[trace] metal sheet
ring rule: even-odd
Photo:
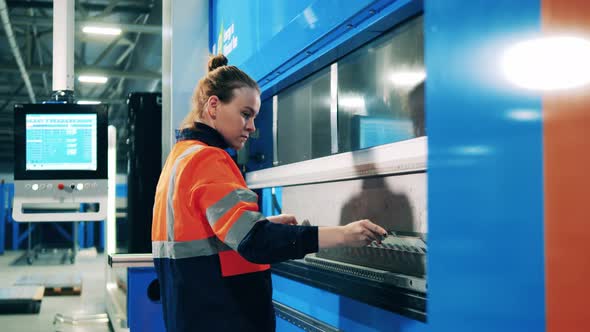
[[[398,232],[427,233],[426,190],[426,172],[393,176],[367,178],[354,180],[284,187],[283,190],[283,213],[290,213],[296,215],[299,221],[309,220],[312,225],[327,226],[344,225],[356,220],[369,219],[390,231]]]
[[[360,219],[369,219],[387,229],[391,234],[380,244],[375,243],[363,248],[336,248],[319,250],[317,257],[343,262],[369,268],[421,277],[426,276],[426,242],[427,224],[426,201],[426,172],[383,177],[376,177],[345,181],[287,187],[283,188],[283,212],[295,214],[300,221],[307,220],[313,225],[326,226],[344,225]]]

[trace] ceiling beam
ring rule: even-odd
[[[152,8],[152,4],[146,5],[146,1],[137,1],[136,3],[118,4],[112,8],[112,12],[119,13],[147,13],[151,12]],[[48,9],[53,10],[53,3],[50,1],[21,1],[23,0],[11,1],[9,0],[5,2],[9,8],[29,8]],[[110,5],[106,4],[81,3],[85,11],[98,11],[103,12]]]
[[[98,21],[88,20],[84,20],[80,21],[76,21],[75,24],[79,30],[83,26],[90,25],[100,27],[111,27],[115,26],[119,28],[124,32],[138,32],[150,34],[161,34],[162,30],[160,25],[147,25],[139,24],[117,23],[106,23]],[[27,25],[48,26],[53,26],[53,18],[38,17],[34,17],[19,15],[11,15],[10,20],[13,25]]]
[[[27,95],[19,94],[20,95],[4,94],[0,94],[0,101],[11,101],[15,103],[28,103],[27,99]],[[127,99],[106,99],[104,100],[99,100],[104,103],[112,105],[119,104],[125,104]],[[97,100],[97,97],[83,97],[75,96],[76,100]],[[2,118],[2,113],[0,113],[0,118]],[[12,113],[8,113],[11,115],[12,117]]]
[[[75,75],[103,75],[109,77],[113,77],[131,79],[148,80],[161,79],[161,73],[148,71],[126,71],[109,68],[86,66],[75,66]],[[44,74],[52,75],[52,68],[50,64],[45,66],[32,66],[27,69],[30,74]],[[0,72],[19,73],[18,69],[12,66],[0,65]]]

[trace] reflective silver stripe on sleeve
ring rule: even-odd
[[[257,202],[258,197],[254,192],[248,189],[244,188],[240,188],[233,191],[229,193],[217,202],[211,206],[206,210],[206,216],[212,228],[216,222],[229,210],[231,209],[237,204],[242,201],[245,202]]]
[[[154,258],[160,258],[179,259],[213,255],[223,251],[232,250],[228,246],[221,241],[215,236],[205,239],[181,242],[167,241],[156,241],[152,242],[152,253]]]
[[[253,211],[245,211],[240,217],[232,226],[228,232],[224,241],[230,248],[237,251],[237,248],[242,240],[247,234],[251,229],[257,221],[265,219],[265,218],[261,213]]]
[[[167,210],[166,215],[167,237],[168,241],[174,241],[174,217],[173,198],[175,190],[175,181],[177,169],[180,161],[186,157],[190,154],[197,151],[204,147],[200,145],[196,145],[188,148],[177,158],[172,169],[169,181],[168,189],[167,194]]]

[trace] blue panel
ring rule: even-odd
[[[105,229],[106,225],[105,221],[100,221],[99,228],[99,241],[97,244],[97,249],[100,253],[101,252],[104,250],[105,246]]]
[[[264,216],[268,216],[272,215],[272,204],[271,189],[269,188],[265,188],[261,190],[262,200],[260,208],[261,212]]]
[[[259,113],[255,120],[257,138],[251,138],[248,142],[249,161],[247,165],[247,171],[255,171],[261,169],[272,167],[273,157],[273,147],[272,124],[273,111],[272,110],[272,98],[262,102]]]
[[[291,307],[326,323],[346,331],[389,331],[412,332],[426,331],[427,325],[423,323],[377,308],[368,305],[354,300],[312,287],[284,277],[273,275],[273,299]]]
[[[242,1],[220,0],[212,2],[211,35],[210,41],[212,51],[217,51],[220,44],[224,44],[223,51],[233,64],[240,66],[249,61],[254,61],[256,65],[252,62],[244,67],[253,78],[257,80],[273,69],[277,67],[304,48],[312,41],[327,33],[355,13],[373,1],[366,0],[349,1],[345,7],[337,0],[270,1],[260,0],[248,0]]]
[[[281,214],[282,212],[282,187],[275,187],[275,194],[276,202],[275,200],[272,210],[274,215],[275,214]],[[299,222],[302,222],[300,219]]]
[[[19,225],[21,224],[15,222],[12,217],[12,213],[14,194],[14,184],[10,183],[11,184],[5,184],[8,196],[7,199],[8,208],[6,214],[6,220],[10,222],[12,231],[11,242],[11,250],[17,250],[19,245],[18,237],[19,235]]]
[[[77,236],[78,240],[78,246],[81,248],[86,248],[85,235],[86,222],[77,222],[77,232],[78,232]]]
[[[262,194],[262,206],[260,207],[261,211],[264,216],[269,216],[273,215],[271,189],[269,188],[265,188],[261,190]]]
[[[304,331],[304,330],[292,324],[287,321],[277,317],[276,320],[276,331],[283,332],[297,332]]]
[[[152,281],[157,280],[157,275],[153,267],[129,267],[127,274],[127,311],[128,325],[131,331],[154,332],[165,332],[161,302],[152,301],[148,296],[148,287]]]
[[[438,331],[544,331],[543,200],[541,99],[539,94],[515,90],[501,77],[499,64],[502,51],[513,42],[540,36],[540,1],[478,1],[447,0],[425,2],[425,60],[427,69],[426,108],[429,156],[428,185],[429,240],[428,275],[428,322]],[[514,115],[527,111],[526,119]]]
[[[5,224],[6,218],[6,194],[5,185],[4,183],[0,183],[0,254],[3,254],[5,249],[5,228],[6,222]]]
[[[116,197],[127,197],[127,192],[128,188],[126,183],[124,184],[116,184]]]
[[[275,191],[276,203],[279,203],[277,208],[277,204],[273,204],[272,192],[272,188],[266,188],[262,189],[262,203],[261,210],[263,215],[268,216],[276,215],[282,213],[282,187],[274,187]]]
[[[86,226],[85,243],[86,248],[89,248],[94,247],[94,230],[95,226],[94,222],[86,222]]]
[[[245,64],[254,54],[259,65],[255,67],[245,66],[254,79],[258,79],[300,51],[312,41],[320,37],[334,28],[347,18],[369,4],[369,0],[360,0],[348,2],[346,6],[342,6],[340,1],[336,0],[267,1],[263,0],[251,0],[241,1],[221,0],[213,2],[211,9],[213,13],[211,22],[212,32],[210,42],[212,51],[218,50],[220,44],[224,44],[223,51],[228,57],[232,63],[239,66]],[[259,52],[262,50],[273,50],[273,52]]]

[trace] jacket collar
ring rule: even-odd
[[[197,140],[202,142],[208,145],[224,149],[228,148],[229,146],[223,137],[218,131],[211,127],[203,123],[195,122],[195,128],[187,128],[180,130],[176,130],[176,138],[177,142],[187,140]]]

